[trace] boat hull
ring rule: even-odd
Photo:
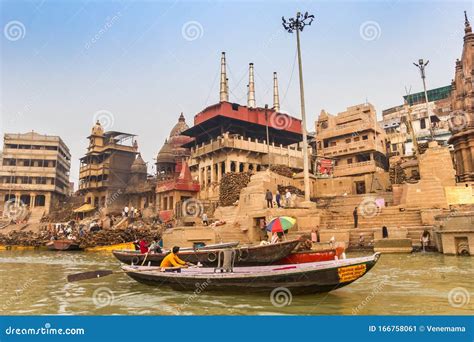
[[[280,260],[273,264],[279,265],[298,264],[316,262],[320,262],[341,259],[344,252],[344,247],[338,247],[331,249],[318,251],[300,252],[292,253]]]
[[[251,266],[268,265],[289,255],[299,242],[299,240],[293,240],[274,244],[260,246],[244,247],[236,248],[237,256],[235,263],[236,266]],[[113,251],[114,256],[123,263],[128,264],[140,265],[143,263],[150,266],[159,266],[166,255],[165,253],[153,254],[143,254],[138,252],[122,251]],[[194,251],[187,251],[181,252],[177,255],[183,260],[195,264],[199,263],[205,266],[212,267],[217,265],[218,254],[219,250],[198,250]]]
[[[48,249],[56,251],[74,251],[81,250],[81,249],[78,243],[70,240],[55,240],[48,242],[46,245]]]
[[[183,269],[181,273],[162,272],[156,267],[125,266],[121,267],[132,279],[145,284],[155,286],[168,286],[175,290],[194,291],[198,289],[202,291],[228,291],[246,293],[280,291],[295,294],[307,294],[327,292],[346,286],[360,278],[373,268],[379,258],[379,254],[377,253],[369,257],[347,259],[334,261],[282,266],[246,267],[236,267],[232,273],[214,273],[213,268],[195,269]]]

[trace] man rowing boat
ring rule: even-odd
[[[175,245],[172,249],[172,253],[171,251],[163,260],[160,265],[161,268],[166,268],[175,267],[181,268],[189,266],[194,264],[192,264],[184,261],[177,256],[178,251],[179,253],[180,247]]]

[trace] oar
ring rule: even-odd
[[[83,280],[94,279],[104,277],[112,274],[119,273],[123,273],[123,271],[103,270],[98,270],[94,271],[91,271],[74,274],[68,275],[67,277],[67,281],[70,282],[74,282]]]

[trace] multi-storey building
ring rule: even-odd
[[[114,212],[119,211],[129,202],[126,193],[128,184],[132,174],[132,164],[135,162],[138,148],[137,143],[133,134],[111,131],[105,132],[99,121],[92,127],[92,134],[88,137],[89,145],[86,155],[80,159],[79,188],[79,192],[85,197],[85,202],[91,204],[97,208],[104,208],[109,212]],[[144,165],[140,157],[135,164],[141,173]]]
[[[58,204],[58,202],[70,194],[70,187],[69,176],[71,155],[67,146],[59,136],[42,135],[35,132],[31,132],[23,134],[5,134],[2,159],[0,167],[0,193],[1,209],[7,201],[33,209],[37,208],[47,213]]]
[[[219,194],[219,183],[224,173],[232,172],[260,171],[271,165],[287,165],[296,172],[303,170],[303,153],[299,145],[302,139],[302,127],[301,120],[280,112],[277,79],[274,73],[273,100],[273,108],[257,107],[255,98],[254,67],[250,62],[249,69],[248,100],[247,106],[229,102],[228,82],[226,75],[225,54],[221,60],[221,73],[220,102],[206,108],[194,116],[194,126],[186,130],[182,134],[194,138],[182,146],[190,148],[190,155],[189,164],[193,177],[199,181],[200,187],[200,198],[205,199],[216,199]]]
[[[380,123],[385,130],[389,144],[389,154],[402,156],[405,155],[412,155],[414,146],[412,136],[407,128],[408,112],[409,108],[411,112],[411,122],[417,142],[421,143],[429,141],[432,133],[436,141],[442,145],[446,145],[451,135],[448,122],[451,109],[450,95],[451,91],[451,85],[433,89],[427,91],[428,99],[428,115],[424,92],[412,94],[404,97],[404,101],[407,105],[401,105],[387,109],[382,112],[383,119]]]
[[[384,131],[377,122],[375,108],[369,103],[349,107],[344,111],[334,116],[323,110],[316,123],[316,146],[318,158],[332,160],[334,166],[333,177],[353,177],[353,183],[349,192],[364,193],[373,189],[373,184],[367,184],[367,178],[362,176],[385,172],[388,167],[386,152],[386,136]]]

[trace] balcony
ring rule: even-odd
[[[106,180],[104,181],[94,181],[84,182],[79,184],[79,190],[94,189],[95,189],[108,186],[108,181]]]
[[[358,142],[344,143],[334,146],[329,147],[322,149],[323,155],[328,157],[333,156],[340,156],[342,155],[358,153],[374,151],[376,150],[385,153],[386,147],[379,142],[377,143],[373,140],[367,140],[362,140]]]
[[[359,174],[368,173],[374,172],[378,170],[383,172],[383,168],[376,166],[375,161],[371,160],[367,161],[342,165],[336,166],[334,168],[334,176],[337,177],[347,176]]]
[[[79,178],[82,178],[86,176],[96,176],[104,174],[109,174],[110,172],[109,163],[105,163],[103,164],[88,164],[80,167]]]
[[[269,154],[275,159],[281,160],[282,158],[286,160],[303,160],[303,152],[301,149],[289,148],[291,147],[275,146],[273,143],[268,146],[265,141],[254,140],[250,139],[245,139],[242,137],[233,137],[224,133],[224,136],[220,138],[198,146],[191,149],[191,156],[192,160],[189,166],[197,164],[195,159],[208,154],[224,149],[231,149],[242,150],[248,152],[265,155]]]
[[[35,191],[46,191],[53,192],[51,191],[63,192],[63,190],[53,184],[30,184],[8,183],[4,183],[6,184],[1,184],[1,189],[5,191],[16,191],[14,190],[22,191],[26,190]]]

